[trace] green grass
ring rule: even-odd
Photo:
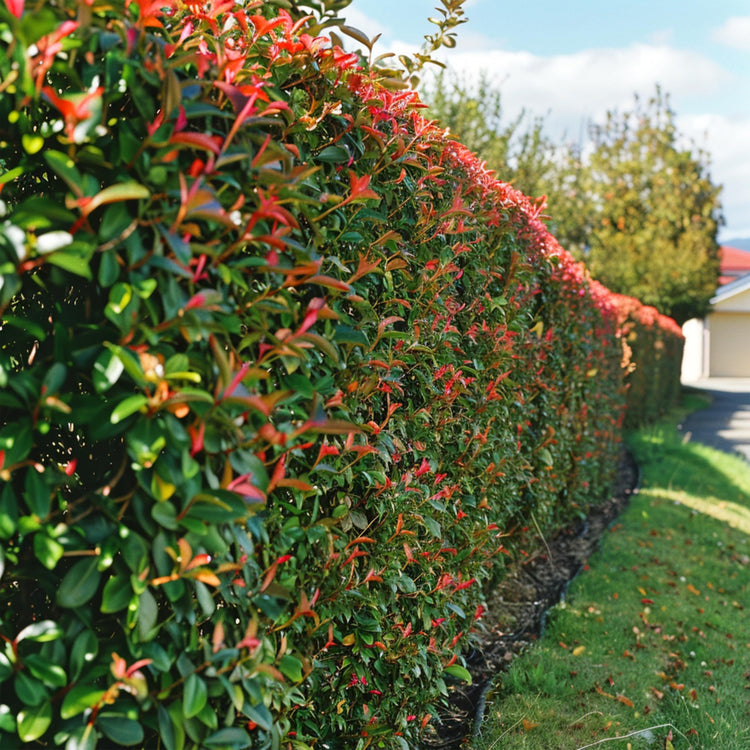
[[[510,670],[497,679],[474,750],[517,750],[577,750],[584,747],[664,749],[670,730],[675,750],[749,750],[750,740],[750,466],[742,460],[697,444],[683,443],[674,418],[631,436],[630,445],[642,468],[642,488],[602,541],[601,549],[590,559],[588,568],[569,587],[567,600],[551,611],[543,638],[514,662]],[[691,395],[686,407],[696,408],[696,397]]]

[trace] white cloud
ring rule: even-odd
[[[657,83],[668,94],[678,114],[676,127],[712,155],[711,173],[713,181],[723,185],[722,201],[728,226],[725,231],[735,236],[749,230],[750,182],[750,112],[733,117],[718,114],[680,115],[681,111],[701,112],[701,98],[716,101],[716,96],[739,84],[740,79],[709,58],[697,52],[675,48],[665,42],[640,43],[621,48],[589,49],[570,54],[545,57],[527,52],[498,49],[496,40],[491,49],[483,49],[485,38],[479,37],[466,53],[459,49],[442,54],[449,67],[472,81],[485,71],[501,92],[505,120],[509,121],[523,109],[532,115],[545,116],[545,129],[553,139],[585,140],[587,125],[592,121],[601,121],[609,109],[632,110],[634,93],[645,99],[654,94]],[[389,45],[377,45],[375,52],[393,51],[412,55],[415,46],[400,41]]]
[[[342,15],[346,20],[346,24],[362,31],[371,39],[380,34],[385,36],[390,34],[390,29],[356,8],[350,6],[345,9]]]
[[[647,97],[654,93],[657,83],[674,98],[710,93],[731,77],[718,64],[699,54],[660,45],[635,44],[622,49],[590,49],[566,55],[543,57],[529,53],[498,50],[450,54],[450,67],[473,78],[485,70],[495,81],[502,94],[505,109],[509,116],[523,109],[538,115],[549,113],[548,126],[554,135],[564,131],[575,137],[585,122],[602,118],[609,109],[632,109],[634,93]]]
[[[723,44],[743,50],[750,51],[750,16],[732,16],[723,25],[715,29],[712,34],[712,38],[716,41]]]
[[[667,45],[672,43],[674,36],[674,30],[670,28],[656,31],[651,34],[649,41],[655,45]]]
[[[731,117],[715,114],[677,116],[676,123],[680,131],[693,138],[697,144],[709,152],[711,156],[711,170],[712,180],[723,185],[721,199],[728,229],[733,236],[750,236],[750,226],[748,222],[747,208],[750,204],[750,140],[746,137],[750,129],[750,116]]]

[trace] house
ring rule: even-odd
[[[682,380],[688,382],[705,377],[750,377],[750,252],[723,245],[721,249],[720,285],[711,301],[712,311],[703,319],[691,319],[684,324],[685,346],[682,369]]]

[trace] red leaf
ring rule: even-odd
[[[211,136],[204,133],[187,133],[183,132],[173,134],[169,140],[169,144],[183,144],[192,146],[206,150],[218,155],[221,150],[221,138],[216,136]]]
[[[24,0],[5,0],[6,6],[10,13],[17,18],[21,18],[23,14],[24,8]]]

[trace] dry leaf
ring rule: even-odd
[[[634,704],[633,703],[630,699],[623,695],[617,693],[616,700],[630,708],[634,708]]]
[[[584,653],[586,649],[586,647],[582,645],[579,645],[573,649],[572,653],[574,656],[578,656]]]
[[[692,593],[695,595],[700,595],[700,592],[693,584],[689,583],[687,585],[687,589]]]
[[[531,722],[524,718],[522,721],[523,727],[525,731],[529,731],[539,726],[539,724],[535,722]]]

